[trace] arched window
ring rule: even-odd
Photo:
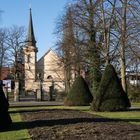
[[[54,78],[50,75],[46,77],[48,78],[46,79],[52,79]]]

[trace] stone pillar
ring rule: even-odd
[[[48,100],[52,101],[56,100],[52,97],[55,95],[54,86],[54,81],[52,81],[52,84],[49,88],[50,99]]]
[[[38,89],[36,89],[36,97],[37,101],[42,101],[43,99],[43,92],[42,85],[42,81],[40,81],[42,80],[38,81]]]
[[[36,91],[36,97],[37,101],[41,101],[42,100],[41,91],[42,90],[38,89]]]
[[[15,102],[19,101],[19,84],[20,83],[16,82],[15,83],[14,96],[14,100]]]

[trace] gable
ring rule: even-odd
[[[61,78],[64,77],[63,68],[63,66],[61,60],[55,52],[50,49],[37,63],[37,72],[42,74],[43,78],[47,79],[48,76],[52,76],[53,78],[58,79],[60,76]]]

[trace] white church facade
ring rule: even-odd
[[[63,64],[62,64],[60,59],[56,53],[51,49],[49,49],[37,62],[37,55],[38,49],[36,46],[36,41],[35,39],[33,26],[31,8],[30,10],[29,23],[27,36],[26,38],[25,47],[23,48],[24,60],[24,85],[25,91],[35,91],[38,89],[40,89],[40,83],[42,87],[42,90],[45,92],[49,92],[51,86],[53,85],[55,90],[60,92],[64,91],[65,88],[64,83],[64,73]]]

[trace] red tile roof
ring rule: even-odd
[[[0,80],[4,80],[10,73],[10,68],[6,67],[2,67],[1,73],[0,76]]]

